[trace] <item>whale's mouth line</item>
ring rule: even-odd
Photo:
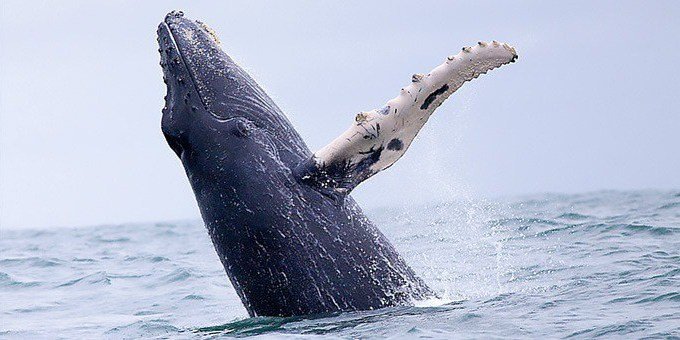
[[[201,92],[197,85],[195,78],[194,71],[190,68],[182,51],[176,41],[175,34],[169,25],[163,20],[162,24],[168,32],[172,44],[176,49],[178,53],[179,58],[187,71],[191,80],[192,86],[198,95],[200,101],[202,105],[204,110],[209,111],[207,105],[204,100]]]

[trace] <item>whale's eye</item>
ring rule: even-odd
[[[245,119],[236,119],[236,120],[232,129],[232,132],[235,136],[244,138],[249,136],[253,130],[254,126],[251,122]]]

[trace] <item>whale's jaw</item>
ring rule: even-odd
[[[233,119],[244,120],[272,135],[272,139],[280,153],[282,162],[291,167],[312,154],[284,114],[254,80],[223,51],[216,36],[209,27],[201,22],[185,18],[182,12],[174,11],[167,14],[164,20],[159,25],[157,30],[161,65],[167,87],[167,93],[163,121],[163,131],[172,147],[172,140],[187,134],[190,126],[198,121],[202,122],[203,128],[218,125],[227,120]]]
[[[215,114],[220,118],[228,119],[230,113],[219,109],[219,102],[220,96],[234,91],[238,86],[249,81],[244,76],[239,74],[237,65],[221,50],[215,37],[203,23],[185,18],[181,11],[173,11],[167,15],[158,28],[158,36],[162,58],[165,51],[166,61],[161,65],[166,78],[174,78],[178,80],[177,84],[193,87],[199,95],[199,100],[204,109]]]

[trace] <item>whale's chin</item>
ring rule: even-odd
[[[163,130],[167,138],[176,141],[171,143],[186,143],[191,134],[200,135],[204,129],[221,130],[224,122],[234,119],[247,121],[258,129],[266,130],[282,160],[287,166],[292,167],[308,157],[311,153],[286,117],[254,80],[223,51],[214,32],[204,23],[186,18],[181,11],[172,11],[159,25],[157,31],[161,64],[168,92],[164,109]],[[247,134],[245,130],[241,129],[242,134]]]

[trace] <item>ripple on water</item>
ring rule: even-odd
[[[188,268],[178,268],[165,275],[161,276],[157,284],[162,285],[172,283],[182,282],[194,277],[202,277],[198,275],[192,270]]]
[[[16,279],[12,278],[9,274],[0,272],[0,286],[4,287],[21,288],[26,288],[39,286],[43,283],[36,281],[23,281]]]
[[[183,332],[183,330],[172,325],[166,319],[154,319],[150,320],[142,320],[123,326],[111,328],[105,334],[109,336],[114,336],[117,338],[124,338],[128,339],[137,338],[139,339],[144,338],[148,338],[149,334],[153,334],[157,336],[177,334]]]
[[[111,237],[97,236],[92,239],[93,242],[108,243],[124,243],[129,242],[132,240],[128,237],[123,236],[117,237]]]
[[[679,209],[680,207],[680,202],[671,202],[673,203],[668,203],[663,205],[659,207],[659,209],[664,210]]]
[[[589,220],[595,218],[592,216],[575,213],[565,213],[556,217],[556,219],[562,219],[566,220],[575,221]]]
[[[189,294],[182,299],[185,300],[205,300],[205,298],[203,296],[195,294]]]
[[[649,297],[637,301],[635,302],[641,304],[645,303],[656,302],[665,301],[676,302],[680,302],[680,293],[676,292],[672,292],[668,293],[655,296]]]
[[[103,271],[99,271],[94,273],[79,277],[58,285],[57,287],[69,287],[73,286],[80,287],[92,286],[101,285],[111,285],[111,280],[107,272]]]
[[[8,258],[0,260],[0,266],[4,267],[9,266],[24,266],[37,267],[41,268],[59,266],[68,262],[66,261],[55,258],[48,258],[30,257],[25,258]]]
[[[166,257],[162,256],[144,255],[142,256],[126,256],[123,260],[130,262],[144,262],[155,263],[167,261],[171,261]]]
[[[250,336],[282,330],[285,324],[299,321],[304,319],[301,317],[283,318],[275,317],[255,317],[253,318],[241,319],[226,324],[213,326],[203,327],[192,330],[195,333],[205,335],[215,335],[219,334],[230,335],[239,337],[246,336]]]

